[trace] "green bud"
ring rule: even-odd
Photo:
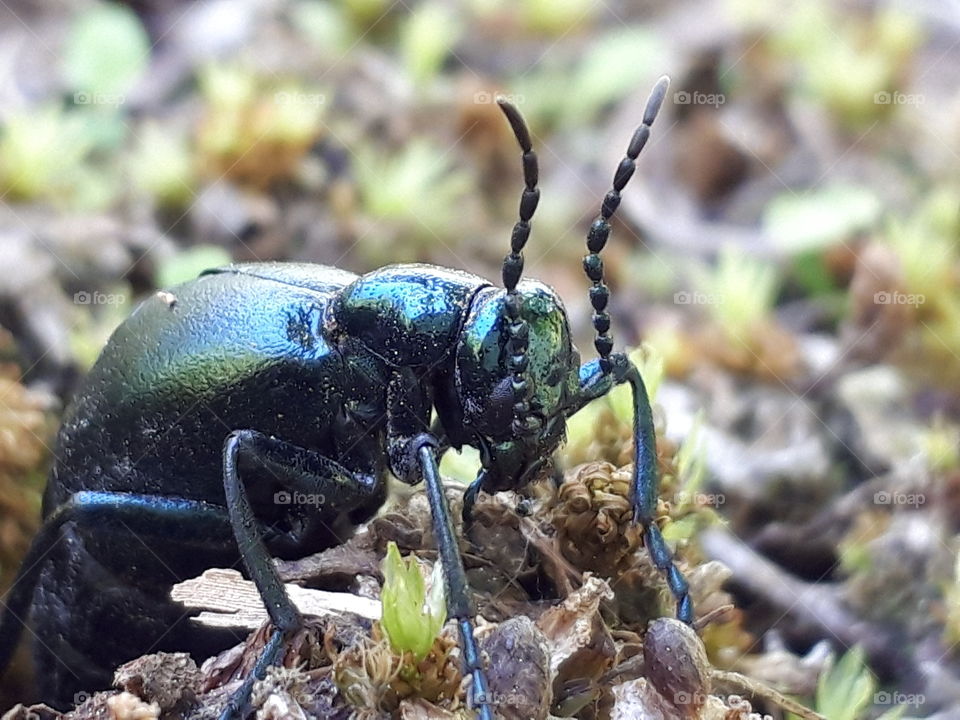
[[[410,651],[418,661],[424,658],[430,650],[446,619],[443,585],[438,565],[434,570],[433,586],[428,598],[424,580],[415,557],[402,558],[395,543],[390,541],[382,566],[384,583],[381,594],[382,608],[381,626],[386,634],[393,649],[399,653]]]

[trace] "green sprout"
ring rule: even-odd
[[[954,268],[958,258],[954,239],[936,230],[923,208],[908,218],[890,218],[885,237],[900,261],[904,284],[904,289],[907,294],[916,296],[926,315],[935,315],[949,311],[950,302],[955,296]]]
[[[960,427],[947,423],[941,419],[937,419],[925,432],[922,440],[924,452],[929,466],[934,472],[943,473],[952,472],[960,468]]]
[[[603,109],[623,99],[650,81],[649,68],[663,52],[663,45],[655,33],[645,28],[630,27],[605,32],[590,42],[588,47],[574,58],[545,58],[542,68],[515,78],[508,84],[523,100],[523,111],[533,126],[580,128],[587,124]],[[621,69],[615,73],[608,72],[613,65]]]
[[[462,28],[446,6],[437,2],[429,2],[417,5],[401,29],[400,49],[407,72],[417,86],[425,86],[439,71],[443,62],[461,34]]]
[[[384,581],[381,593],[382,615],[380,623],[393,649],[399,653],[410,652],[418,662],[427,656],[446,620],[445,599],[439,562],[435,564],[431,591],[427,593],[426,586],[417,561],[414,557],[402,558],[395,542],[390,542],[382,566]]]
[[[190,148],[186,138],[161,127],[155,123],[147,123],[139,135],[128,161],[129,173],[135,186],[155,200],[158,205],[169,207],[181,207],[189,203],[194,194],[195,179]]]
[[[524,0],[520,4],[520,12],[523,24],[531,31],[554,37],[561,38],[584,24],[589,25],[597,16],[597,5],[590,0]]]
[[[98,104],[104,100],[112,105],[123,101],[122,94],[129,90],[146,68],[151,49],[148,34],[134,11],[118,3],[97,3],[78,15],[70,28],[64,52],[64,75],[76,92],[75,101],[81,104]]]
[[[770,317],[778,289],[777,269],[772,265],[750,257],[744,251],[731,247],[721,250],[718,264],[713,271],[701,272],[697,284],[707,300],[707,308],[712,319],[722,330],[730,342],[738,342],[744,345],[751,345],[753,334]]]
[[[915,19],[902,12],[894,10],[879,11],[866,22],[859,18],[846,18],[824,1],[799,4],[786,18],[780,15],[771,35],[774,50],[798,66],[801,76],[801,87],[810,97],[824,105],[848,129],[857,130],[867,127],[888,115],[899,105],[917,101],[914,97],[898,92],[903,72],[921,39],[921,30]]]
[[[92,146],[81,119],[55,106],[45,108],[10,117],[0,131],[0,193],[8,193],[10,199],[21,200],[45,199],[56,200],[75,194],[77,184],[83,174],[84,164]]]
[[[877,686],[876,679],[865,664],[865,651],[856,645],[843,655],[833,666],[826,669],[819,677],[816,692],[816,710],[831,720],[857,720],[872,703]]]
[[[223,63],[207,65],[198,74],[199,87],[204,103],[203,117],[197,131],[196,148],[203,162],[201,167],[215,176],[226,175],[243,183],[262,188],[270,186],[273,182],[295,176],[301,159],[321,132],[326,96],[320,89],[302,84],[294,78],[264,77],[238,63]]]
[[[951,647],[960,642],[960,554],[958,554],[955,564],[953,581],[945,592],[946,620],[944,630],[944,639]]]
[[[426,140],[418,139],[412,141],[397,154],[389,157],[376,157],[368,151],[358,150],[358,177],[364,197],[364,207],[371,216],[397,226],[405,242],[386,247],[364,242],[364,250],[372,253],[371,261],[378,262],[377,252],[388,252],[392,261],[421,260],[424,249],[434,246],[438,240],[452,239],[463,211],[463,203],[474,181],[466,171],[455,169],[454,162],[442,150]]]

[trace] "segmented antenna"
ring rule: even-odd
[[[527,353],[529,334],[528,324],[521,318],[521,299],[516,288],[522,274],[524,262],[523,251],[529,237],[531,227],[530,222],[539,202],[540,192],[538,188],[538,163],[536,155],[532,148],[529,130],[518,109],[504,98],[497,98],[497,103],[509,122],[522,152],[522,162],[525,186],[522,192],[519,208],[519,219],[512,229],[510,252],[505,256],[502,267],[502,281],[507,293],[504,305],[506,316],[508,367],[512,375],[512,387],[514,399],[512,430],[515,436],[532,432],[536,427],[536,418],[530,417],[529,391],[525,376],[528,363]]]
[[[586,243],[589,254],[583,258],[583,268],[592,285],[588,293],[593,310],[592,321],[596,334],[594,345],[599,355],[600,368],[605,375],[610,373],[612,364],[609,358],[613,349],[613,338],[609,335],[610,319],[607,309],[609,298],[609,290],[604,281],[602,260],[600,254],[609,239],[611,228],[610,221],[620,204],[622,191],[635,172],[637,158],[649,138],[651,127],[665,98],[670,80],[665,76],[657,82],[648,99],[641,124],[636,130],[630,142],[625,156],[621,161],[614,175],[612,188],[605,196],[599,214],[589,228]]]

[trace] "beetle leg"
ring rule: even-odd
[[[480,652],[474,634],[473,619],[475,614],[468,584],[453,525],[451,514],[443,489],[435,453],[438,443],[431,435],[425,433],[410,440],[416,451],[430,506],[440,561],[442,566],[447,600],[448,615],[456,620],[460,635],[464,658],[465,671],[472,677],[471,704],[477,709],[480,720],[493,720],[487,681]]]
[[[421,380],[411,368],[396,368],[387,385],[387,453],[391,472],[402,482],[412,485],[420,482],[418,447],[413,441],[422,434],[427,434],[432,438],[433,446],[439,449],[440,443],[438,436],[432,433],[430,422],[431,404],[429,396]]]
[[[486,471],[482,469],[477,473],[477,477],[473,480],[464,493],[462,508],[462,520],[465,528],[469,527],[472,522],[472,514],[479,492],[481,489],[486,476]]]
[[[614,353],[609,356],[612,371],[606,375],[598,359],[584,365],[580,369],[580,392],[570,405],[570,416],[590,401],[607,394],[615,384],[629,383],[632,391],[633,404],[634,475],[631,490],[635,521],[641,526],[646,547],[654,564],[664,575],[677,604],[676,613],[678,619],[688,624],[693,624],[694,614],[687,581],[674,563],[669,549],[655,520],[659,489],[659,476],[656,452],[656,441],[652,412],[646,389],[638,369],[624,353]]]
[[[228,511],[240,553],[249,575],[257,587],[275,629],[249,676],[232,696],[220,716],[220,720],[235,720],[245,714],[254,682],[264,676],[267,668],[281,660],[285,638],[302,626],[302,617],[288,596],[260,534],[258,522],[254,514],[238,471],[238,462],[241,457],[273,473],[283,485],[294,490],[319,494],[330,501],[322,503],[327,507],[350,510],[376,490],[375,478],[353,473],[337,463],[314,452],[250,430],[238,430],[228,435],[223,448],[223,477]]]
[[[17,646],[28,616],[35,589],[49,553],[60,538],[60,531],[64,524],[73,521],[81,524],[102,526],[116,524],[139,528],[150,527],[156,529],[158,535],[164,535],[164,523],[169,524],[170,537],[185,533],[196,539],[212,543],[231,543],[232,535],[229,518],[224,508],[200,501],[179,498],[104,491],[82,491],[74,494],[65,502],[56,508],[45,521],[30,547],[13,584],[2,602],[3,614],[0,620],[0,671],[6,667]]]

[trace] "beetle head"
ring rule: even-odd
[[[509,368],[510,346],[509,320],[504,310],[508,294],[506,290],[491,287],[482,289],[472,302],[456,351],[455,380],[466,428],[480,451],[487,478],[484,485],[490,489],[516,487],[524,483],[552,454],[563,438],[567,406],[578,385],[579,355],[571,342],[567,316],[560,299],[552,289],[537,281],[524,280],[516,288],[522,319],[527,326],[526,366],[523,376],[527,386],[527,410],[519,412],[516,407],[515,376]]]

